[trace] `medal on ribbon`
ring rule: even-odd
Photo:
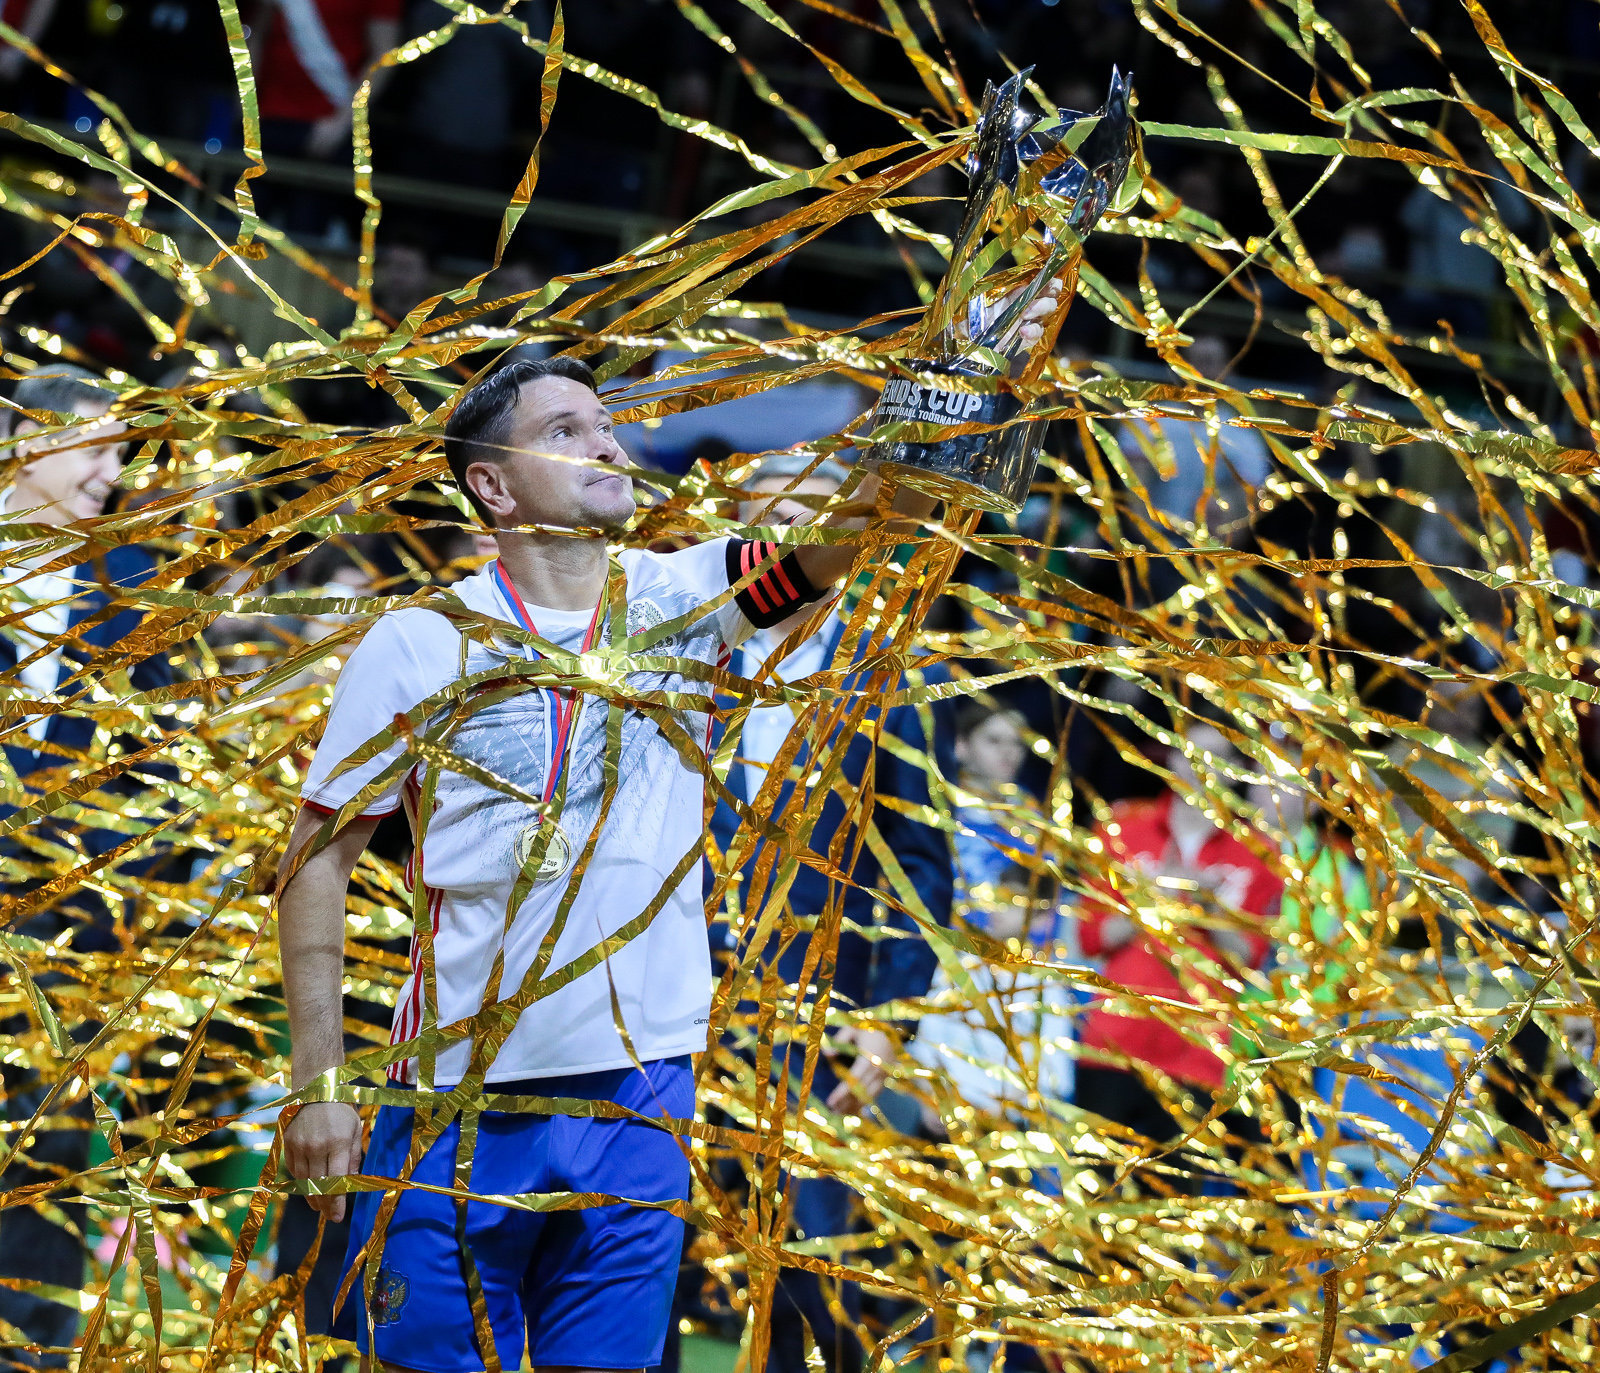
[[[525,868],[535,853],[536,847],[543,838],[545,845],[536,872],[536,880],[543,883],[565,874],[569,866],[572,854],[570,840],[557,819],[545,812],[539,814],[518,832],[514,852],[519,870]]]
[[[535,881],[543,883],[565,876],[572,862],[573,846],[557,815],[556,797],[567,768],[583,697],[568,688],[540,688],[546,706],[546,770],[540,806],[534,810],[532,819],[518,832],[513,853],[520,871],[536,861]],[[494,578],[512,619],[527,632],[537,634],[537,627],[499,559],[494,564]],[[604,593],[597,603],[579,652],[586,653],[592,648],[601,626],[606,598]]]

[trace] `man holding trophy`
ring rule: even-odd
[[[343,669],[282,865],[279,929],[296,1090],[314,1090],[284,1127],[284,1160],[295,1178],[327,1180],[358,1172],[411,1185],[354,1192],[343,1321],[369,1362],[425,1373],[534,1368],[644,1369],[661,1357],[683,1228],[667,1206],[688,1199],[689,1161],[673,1129],[694,1114],[690,1055],[704,1049],[712,986],[702,898],[703,744],[711,674],[741,640],[819,598],[856,564],[861,530],[896,537],[895,522],[925,520],[941,499],[1003,507],[1025,496],[1040,433],[1011,390],[1013,363],[1027,358],[1018,382],[1035,382],[1065,307],[1080,237],[1124,186],[1134,143],[1120,77],[1104,112],[1033,119],[1020,113],[1021,76],[987,95],[975,142],[967,217],[923,339],[937,358],[908,362],[880,407],[869,472],[819,524],[834,540],[782,546],[732,537],[667,554],[609,546],[636,511],[626,459],[587,366],[571,357],[509,364],[478,382],[458,403],[443,437],[452,477],[496,537],[498,559],[438,600],[380,616]],[[389,1086],[415,1097],[379,1108],[363,1158],[361,1119],[337,1080],[344,1063],[341,994],[347,885],[379,817],[403,805],[414,830],[412,971],[397,999]],[[628,1200],[546,1212],[493,1201],[569,1191]],[[342,1190],[312,1196],[327,1215],[344,1213]],[[990,270],[1012,250],[1026,265],[995,277]],[[482,1094],[504,1109],[460,1112]],[[1046,226],[1042,253],[1028,235],[1039,216]]]

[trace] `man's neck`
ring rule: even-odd
[[[32,510],[18,502],[17,509],[26,513],[26,522],[32,525],[68,525],[74,518],[70,510],[54,506]],[[31,567],[45,564],[58,557],[62,549],[57,549],[23,559],[9,559],[17,565]],[[12,505],[16,500],[14,488],[0,487],[0,517],[13,513]],[[18,540],[0,532],[0,546],[21,542],[33,542],[32,538]]]
[[[604,592],[608,566],[608,545],[602,537],[512,533],[498,535],[499,561],[524,602],[560,611],[591,611]]]

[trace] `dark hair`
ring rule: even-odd
[[[466,469],[475,462],[493,462],[507,456],[512,416],[519,402],[523,386],[552,375],[572,380],[599,392],[593,373],[585,362],[565,355],[537,360],[519,359],[499,368],[474,386],[457,405],[445,427],[444,452],[454,482],[486,525],[495,528],[492,514],[482,506],[465,481]]]
[[[1041,907],[1048,908],[1060,904],[1060,880],[1045,867],[1034,868],[1013,860],[1006,865],[999,875],[995,886],[1025,893],[1031,893]]]
[[[1021,728],[1025,728],[1025,720],[1019,711],[1011,708],[993,706],[981,700],[969,699],[958,710],[955,717],[955,736],[957,740],[964,741],[995,716],[1003,716]]]
[[[98,378],[86,369],[63,363],[48,363],[20,377],[11,390],[12,402],[25,410],[70,415],[87,405],[108,405],[116,399],[116,392],[95,385]],[[11,412],[7,432],[14,433],[18,424],[26,421],[26,416]]]

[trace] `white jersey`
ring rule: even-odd
[[[614,797],[569,912],[548,949],[568,877],[537,882],[512,913],[507,911],[519,873],[518,842],[533,815],[526,803],[445,765],[434,772],[432,802],[412,869],[433,926],[433,986],[420,964],[421,940],[413,937],[412,970],[397,999],[392,1043],[406,1043],[423,1031],[425,1003],[431,1000],[439,1028],[465,1020],[481,1010],[493,965],[503,950],[498,1000],[516,997],[537,961],[543,968],[529,983],[535,992],[486,1073],[490,1083],[624,1067],[632,1063],[617,1018],[642,1062],[704,1050],[712,984],[702,889],[705,781],[694,763],[704,754],[709,716],[678,701],[674,744],[657,709],[628,708],[623,715]],[[395,775],[361,813],[381,816],[404,804],[416,835],[426,779],[423,761],[405,769],[403,739],[334,778],[342,761],[428,697],[524,654],[520,645],[469,640],[444,614],[420,607],[386,613],[373,624],[339,675],[325,732],[303,786],[302,802],[324,812],[338,809],[391,766]],[[641,692],[678,692],[709,699],[711,682],[686,679],[675,660],[719,666],[753,627],[781,619],[814,594],[789,557],[714,610],[693,616],[768,555],[772,547],[723,539],[667,554],[630,550],[622,554],[630,636],[687,615],[687,624],[639,653],[662,661],[660,669],[631,672],[627,685]],[[448,751],[536,797],[542,795],[549,766],[549,693],[532,687],[510,694],[498,693],[438,739]],[[597,825],[605,786],[607,702],[589,695],[573,726],[560,822],[576,861]],[[538,635],[566,652],[578,652],[592,616],[527,606]],[[515,623],[491,566],[452,588],[469,610]],[[470,1035],[439,1049],[432,1076],[436,1086],[452,1086],[464,1076],[471,1052]],[[390,1077],[416,1083],[418,1059],[397,1062]],[[594,951],[632,923],[639,931],[597,959]],[[417,736],[433,737],[450,712],[442,709]],[[574,969],[587,954],[594,966]]]

